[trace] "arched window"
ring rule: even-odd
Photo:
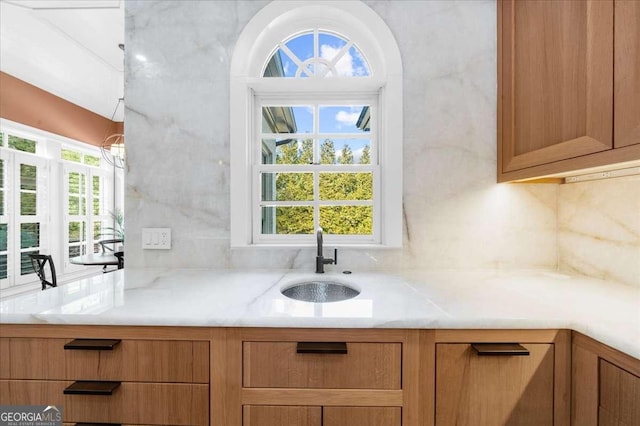
[[[250,21],[238,40],[231,64],[231,246],[315,244],[315,229],[323,227],[326,242],[342,245],[372,245],[398,247],[402,241],[402,70],[399,52],[392,34],[378,15],[361,2],[305,2],[275,1],[264,8]]]

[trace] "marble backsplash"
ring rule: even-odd
[[[640,287],[640,176],[629,177],[571,184],[559,186],[558,201],[558,237],[559,269],[566,272],[577,273],[598,278],[622,282]]]
[[[435,268],[558,268],[557,196],[565,192],[556,185],[496,185],[496,5],[494,1],[365,1],[384,19],[396,38],[402,54],[404,71],[404,248],[393,250],[341,250],[338,269]],[[267,1],[128,1],[126,5],[125,114],[128,162],[126,171],[127,265],[134,266],[261,268],[265,267],[314,269],[314,249],[229,249],[229,63],[236,41],[244,26]],[[168,251],[141,250],[141,227],[172,227],[172,250]]]

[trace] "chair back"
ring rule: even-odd
[[[57,287],[57,280],[55,268],[53,260],[51,255],[37,254],[30,253],[29,256],[31,260],[32,266],[34,270],[38,276],[41,282],[42,286],[42,290],[45,290],[47,286]],[[48,270],[48,276],[47,273],[47,268]]]
[[[117,268],[119,269],[123,269],[124,267],[124,252],[122,251],[117,251],[119,252],[115,252],[114,255],[118,260],[118,264]]]
[[[108,240],[102,240],[97,242],[99,243],[101,247],[102,253],[113,252],[117,251],[116,250],[116,244],[120,244],[124,242],[124,240],[122,239],[106,239]]]

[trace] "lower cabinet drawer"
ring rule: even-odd
[[[260,388],[322,388],[345,389],[401,389],[402,357],[402,343],[342,343],[344,351],[337,353],[318,351],[302,352],[298,342],[243,342],[243,387]],[[319,341],[320,346],[324,343]]]
[[[197,384],[138,383],[124,382],[110,395],[69,395],[62,392],[74,382],[68,381],[40,381],[0,380],[0,405],[50,405],[61,406],[63,410],[63,421],[68,422],[135,424],[207,425],[209,421],[209,385]]]
[[[85,339],[14,338],[1,338],[0,343],[0,379],[69,380],[111,380],[133,382],[209,383],[209,343],[204,341],[187,341],[119,339],[112,349],[106,350],[95,347],[83,347],[82,343]],[[94,343],[102,341],[112,341],[109,339],[93,339]]]
[[[360,407],[338,406],[270,406],[247,405],[243,407],[243,426],[376,426],[401,426],[401,407]]]

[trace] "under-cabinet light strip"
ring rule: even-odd
[[[587,174],[568,177],[565,178],[564,183],[574,183],[581,182],[604,179],[614,178],[628,176],[640,175],[640,167],[630,167],[632,168],[627,168],[615,170],[591,173]]]

